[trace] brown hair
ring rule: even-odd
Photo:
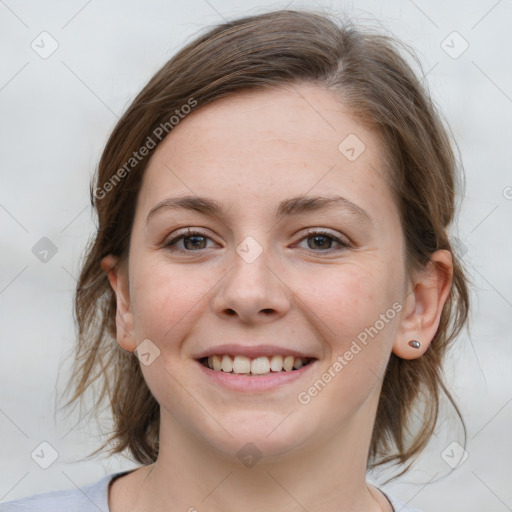
[[[325,14],[317,12],[284,10],[246,17],[214,27],[185,46],[158,71],[134,100],[117,124],[104,149],[95,180],[91,185],[91,202],[98,215],[99,225],[93,240],[89,241],[75,296],[75,318],[78,328],[78,341],[70,383],[74,394],[64,407],[82,398],[88,389],[99,386],[94,406],[96,413],[107,396],[113,417],[114,429],[109,438],[94,454],[113,442],[110,453],[120,453],[127,449],[140,464],[151,464],[157,459],[159,444],[159,405],[146,385],[136,356],[120,348],[116,341],[116,299],[106,274],[99,264],[108,253],[126,260],[137,197],[151,152],[142,158],[138,151],[165,126],[168,132],[172,128],[170,118],[195,101],[198,108],[220,98],[243,90],[271,88],[302,82],[312,83],[334,92],[362,124],[372,129],[382,140],[388,166],[388,178],[399,208],[406,245],[405,264],[409,273],[426,265],[435,250],[446,249],[452,253],[454,267],[451,291],[442,311],[439,327],[428,350],[418,359],[405,360],[391,354],[383,384],[370,446],[368,468],[388,462],[404,463],[422,451],[432,435],[439,414],[441,390],[445,392],[465,428],[460,412],[443,382],[441,364],[447,348],[463,328],[469,313],[468,279],[456,252],[452,248],[447,231],[454,217],[457,164],[448,134],[429,94],[401,53],[404,49],[422,69],[419,60],[409,48],[392,37],[359,28],[349,21],[338,23]],[[408,437],[412,408],[419,402],[423,404],[422,424],[412,437]]]

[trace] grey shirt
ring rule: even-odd
[[[78,488],[67,490],[55,491],[39,494],[0,504],[0,512],[110,512],[108,504],[108,487],[111,481],[117,477],[121,476],[130,472],[132,470],[109,474],[98,481],[92,484]],[[385,492],[381,490],[389,500],[396,512],[421,512],[417,509],[409,506]]]

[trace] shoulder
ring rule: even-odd
[[[0,503],[0,512],[109,512],[108,499],[108,486],[111,480],[127,472],[119,472],[110,474],[91,484],[77,488],[66,490],[54,491],[38,494],[8,502]]]

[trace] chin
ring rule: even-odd
[[[220,453],[227,460],[244,464],[249,467],[257,461],[259,464],[280,462],[291,452],[307,442],[309,435],[306,422],[301,418],[294,419],[287,413],[278,413],[244,411],[229,418],[223,417],[222,425],[226,430],[217,425],[215,432],[210,432],[205,438],[205,442]]]

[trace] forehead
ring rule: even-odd
[[[327,161],[332,164],[343,154],[347,162],[354,161],[361,150],[378,158],[378,150],[376,136],[363,127],[333,92],[310,84],[297,84],[278,88],[253,91],[243,91],[217,100],[194,111],[175,127],[166,141],[159,149],[165,151],[166,147],[177,146],[186,138],[188,147],[183,149],[189,151],[199,150],[203,153],[208,152],[222,157],[252,155],[257,151],[264,150],[261,156],[266,160],[276,160],[287,152],[295,152],[300,156],[302,151],[318,162]],[[357,154],[340,153],[339,145],[351,134],[346,148],[356,145]],[[275,155],[271,154],[274,150],[279,152]]]
[[[166,197],[186,194],[215,197],[234,208],[241,207],[248,212],[263,207],[262,198],[266,203],[279,202],[285,197],[313,193],[317,195],[337,193],[378,215],[378,210],[393,210],[394,206],[386,180],[382,150],[377,135],[366,129],[332,92],[310,84],[297,84],[281,88],[237,93],[215,101],[192,112],[177,125],[155,151],[147,168],[140,200],[141,207],[147,212],[152,206]]]

